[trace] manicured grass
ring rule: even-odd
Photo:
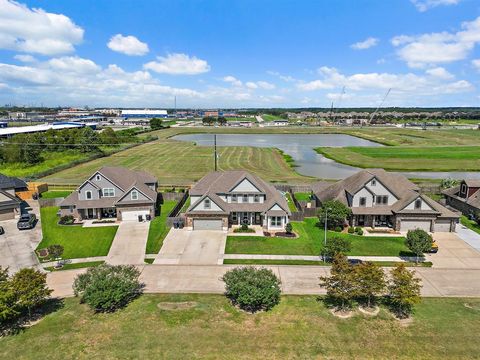
[[[61,268],[60,269],[56,269],[53,267],[46,267],[45,269],[49,271],[58,271],[75,269],[84,268],[95,267],[105,263],[104,261],[92,261],[94,262],[89,262],[66,264]]]
[[[298,201],[310,201],[311,199],[311,193],[309,192],[298,192],[294,193],[295,197]]]
[[[146,258],[145,257],[144,262],[148,264],[153,264],[153,263],[155,259],[150,258]]]
[[[480,225],[474,221],[468,219],[466,216],[462,216],[461,219],[461,224],[474,231],[480,234]]]
[[[401,324],[383,307],[377,316],[367,316],[357,312],[351,319],[341,319],[333,316],[317,296],[283,296],[279,305],[268,312],[248,314],[233,307],[225,297],[220,295],[181,294],[177,295],[159,294],[148,294],[136,299],[125,309],[115,313],[96,314],[75,298],[65,299],[63,307],[24,331],[0,339],[0,358],[9,359],[135,359],[140,358],[153,359],[360,359],[477,359],[480,349],[477,332],[480,321],[480,299],[442,298],[426,298],[416,307],[412,322],[407,325]],[[163,309],[180,302],[184,302],[186,308],[179,306],[174,310],[161,310],[158,305],[163,303]]]
[[[329,158],[341,163],[364,168],[379,167],[389,170],[416,171],[426,170],[427,171],[476,171],[480,170],[480,146],[424,146],[422,147],[348,147],[340,148],[326,147],[314,149],[318,152]]]
[[[56,214],[59,208],[57,207],[45,207],[41,209],[41,219],[43,238],[37,249],[45,248],[53,244],[59,244],[64,247],[64,251],[62,258],[66,259],[102,256],[107,255],[117,230],[118,226],[108,226],[102,227],[84,228],[80,226],[72,225],[68,226],[58,225],[58,217]]]
[[[281,260],[247,259],[226,259],[222,262],[225,264],[234,265],[294,265],[317,266],[329,266],[332,264],[321,261],[295,260]],[[420,262],[418,265],[414,262],[402,262],[408,267],[413,267],[417,266],[424,267],[431,267],[433,263],[429,262]],[[382,267],[392,267],[399,263],[397,262],[388,262],[374,261],[375,264]]]
[[[163,241],[167,234],[170,229],[166,224],[166,220],[167,216],[177,203],[176,201],[165,201],[161,206],[160,211],[160,215],[157,216],[151,221],[149,231],[146,249],[146,253],[148,254],[159,253],[160,249],[163,244]]]
[[[300,236],[296,238],[263,237],[249,236],[228,236],[226,246],[225,253],[230,254],[303,255],[319,255],[324,243],[324,230],[316,226],[318,222],[317,218],[307,218],[302,222],[292,222],[294,232]],[[400,256],[411,255],[404,243],[404,237],[370,237],[353,235],[329,231],[327,236],[332,236],[345,237],[350,239],[352,243],[352,251],[347,255],[366,256]]]
[[[294,203],[290,193],[288,192],[286,192],[285,195],[288,205],[290,211],[293,212],[297,212],[298,210],[295,205],[295,203]]]
[[[72,193],[72,191],[64,190],[50,190],[45,192],[44,191],[41,195],[41,198],[48,199],[55,198],[59,198],[63,197],[64,198],[68,196]]]
[[[286,119],[281,117],[277,115],[266,114],[262,114],[261,116],[263,119],[265,121],[270,122],[268,121],[281,120],[286,120]]]

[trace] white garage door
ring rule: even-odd
[[[430,226],[431,228],[431,221],[413,220],[402,220],[401,222],[400,229],[401,231],[405,231],[417,229],[421,229],[425,231],[430,232],[431,231]]]
[[[209,220],[203,219],[194,219],[193,224],[193,229],[196,230],[222,230],[222,220],[220,219],[207,219]]]
[[[450,232],[450,221],[439,221],[437,220],[434,226],[435,231],[438,232]]]
[[[138,221],[138,217],[141,215],[144,221],[146,219],[146,215],[150,214],[151,213],[147,210],[136,210],[134,211],[122,211],[122,220],[125,221]]]

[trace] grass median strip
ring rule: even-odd
[[[154,254],[159,252],[163,243],[163,241],[167,234],[170,229],[167,225],[166,222],[167,217],[170,212],[176,206],[177,202],[173,200],[169,200],[164,202],[161,206],[161,212],[159,216],[157,216],[151,221],[149,231],[146,249],[146,254]]]
[[[277,255],[319,255],[323,246],[324,238],[324,230],[317,226],[318,218],[307,218],[302,222],[292,222],[294,232],[299,236],[295,238],[265,237],[249,236],[228,236],[225,251],[226,254],[254,254]],[[353,235],[329,231],[327,235],[332,236],[345,237],[351,240],[352,244],[352,251],[347,255],[366,256],[412,256],[405,245],[403,237],[370,237]]]
[[[62,258],[66,259],[105,256],[107,255],[117,230],[118,226],[92,227],[87,228],[77,225],[59,225],[57,213],[59,209],[58,207],[45,207],[41,209],[41,219],[43,238],[37,249],[42,249],[54,244],[58,244],[64,246],[64,251]]]

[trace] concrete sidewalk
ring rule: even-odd
[[[242,260],[240,259],[253,260],[292,260],[315,261],[322,261],[322,257],[320,256],[293,255],[267,255],[245,254],[224,254],[222,259],[235,259]],[[414,257],[404,257],[406,258],[391,256],[348,256],[348,259],[352,259],[366,261],[389,262],[401,262],[414,261],[417,259]]]
[[[224,285],[221,278],[224,273],[237,266],[219,265],[196,266],[174,265],[143,265],[138,268],[142,271],[141,280],[146,286],[145,291],[151,293],[214,293],[219,294],[224,292]],[[424,268],[420,267],[413,269],[422,281],[422,295],[430,297],[480,297],[480,269],[446,269]],[[281,287],[284,294],[306,295],[311,294],[325,294],[324,290],[319,287],[319,277],[329,274],[329,267],[313,266],[264,266],[271,269],[280,278],[282,283]],[[87,269],[76,269],[47,273],[47,285],[54,290],[53,296],[73,296],[72,286],[75,276]]]
[[[480,234],[479,234],[472,230],[461,224],[458,224],[456,228],[456,232],[459,237],[473,248],[478,251],[480,251]]]

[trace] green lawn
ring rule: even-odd
[[[377,167],[385,168],[386,170],[419,171],[423,170],[430,171],[480,171],[480,146],[445,146],[399,147],[395,146],[393,147],[346,147],[342,148],[326,147],[314,149],[318,152],[329,158],[341,163],[364,168]]]
[[[261,116],[263,119],[265,121],[270,122],[268,121],[281,120],[285,120],[285,118],[283,118],[277,115],[266,114],[262,114]]]
[[[480,225],[475,222],[476,221],[469,220],[466,216],[462,216],[461,219],[461,224],[474,231],[480,234]]]
[[[404,325],[393,318],[383,306],[378,316],[362,316],[358,311],[351,319],[341,319],[333,316],[317,296],[283,296],[279,305],[267,313],[248,314],[232,306],[224,296],[218,295],[184,294],[148,294],[136,299],[125,309],[115,313],[96,314],[75,298],[65,299],[62,307],[34,325],[15,335],[0,338],[0,358],[5,359],[162,359],[402,359],[473,359],[479,357],[478,325],[480,321],[480,299],[468,298],[426,298],[417,306],[411,324]],[[186,307],[173,306],[180,302]]]
[[[89,228],[84,228],[80,226],[66,226],[58,225],[58,217],[56,214],[59,208],[57,207],[45,207],[41,209],[41,220],[43,235],[43,239],[37,248],[41,249],[53,244],[61,244],[64,248],[64,253],[61,257],[65,259],[103,256],[107,255],[117,230],[118,226],[112,226]]]
[[[286,192],[285,195],[288,205],[290,211],[293,212],[297,212],[298,210],[295,205],[295,203],[294,203],[290,193],[288,192]]]
[[[44,191],[41,195],[41,198],[47,199],[54,198],[58,198],[62,197],[64,198],[71,194],[72,192],[73,191],[65,190],[50,190],[45,192]]]
[[[316,226],[318,221],[317,218],[307,218],[302,222],[292,222],[294,232],[300,236],[294,239],[289,238],[267,237],[243,236],[228,236],[226,246],[225,253],[230,254],[259,254],[282,255],[319,255],[324,241],[324,230]],[[329,231],[327,235],[332,236],[346,237],[350,239],[352,243],[352,251],[347,255],[366,256],[388,256],[411,255],[404,243],[404,237],[369,237],[346,234]]]
[[[105,263],[104,261],[93,261],[93,262],[73,263],[69,264],[65,264],[62,268],[58,269],[56,269],[53,267],[46,267],[45,269],[49,271],[59,271],[75,269],[84,268],[95,267]]]
[[[299,201],[310,201],[311,199],[311,193],[309,192],[295,192],[294,194],[296,199]]]
[[[224,259],[223,263],[230,265],[294,265],[317,266],[331,266],[331,263],[327,263],[320,260],[319,261],[297,260],[276,260],[254,259]],[[431,267],[433,262],[420,262],[418,265],[414,262],[402,262],[408,267],[413,267],[417,266],[424,267]],[[374,261],[375,264],[382,267],[392,267],[399,263],[397,262],[390,262]]]
[[[146,253],[148,254],[159,253],[160,249],[163,244],[164,239],[170,229],[166,224],[166,220],[167,216],[177,203],[176,201],[165,201],[161,206],[161,212],[159,216],[157,216],[151,221],[149,231],[146,249]]]

